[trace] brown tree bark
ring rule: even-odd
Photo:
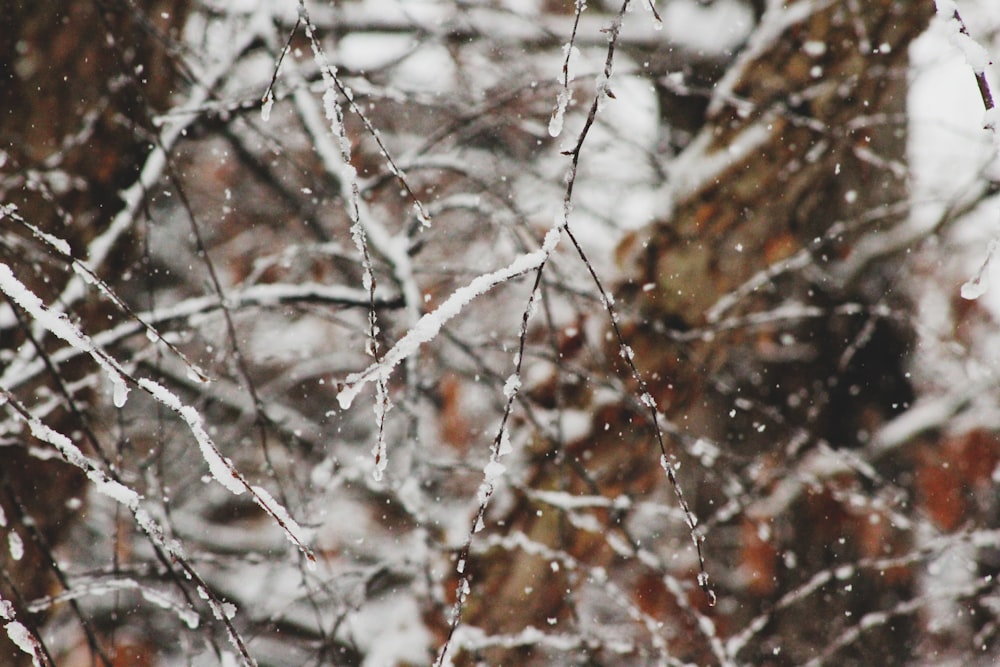
[[[575,561],[575,567],[554,567],[552,555],[520,548],[493,548],[472,564],[472,596],[464,621],[493,634],[594,625],[582,592],[606,573],[656,628],[637,638],[623,657],[606,645],[589,647],[590,664],[648,664],[663,655],[700,664],[719,664],[727,650],[711,642],[740,634],[755,618],[764,620],[728,657],[744,664],[792,666],[828,653],[836,664],[906,664],[913,648],[913,618],[890,612],[913,594],[913,576],[904,567],[885,572],[855,565],[901,553],[908,539],[869,492],[871,473],[893,479],[903,463],[886,462],[869,474],[845,466],[832,473],[817,467],[821,452],[860,450],[877,426],[904,409],[913,396],[904,369],[911,334],[901,317],[910,307],[896,291],[893,257],[862,262],[855,245],[889,228],[905,216],[904,148],[907,47],[927,26],[933,3],[892,0],[817,2],[807,14],[792,18],[803,3],[767,16],[722,83],[698,133],[672,180],[672,214],[627,239],[618,256],[629,279],[615,294],[630,314],[623,331],[652,394],[668,420],[684,490],[703,523],[710,575],[721,603],[712,609],[697,587],[693,550],[675,530],[666,538],[631,514],[634,504],[614,505],[615,498],[647,498],[655,491],[671,503],[644,408],[637,401],[595,405],[595,391],[564,388],[563,395],[593,416],[589,435],[565,447],[537,441],[537,462],[518,492],[519,501],[490,522],[506,535],[518,533]],[[485,649],[479,657],[464,653],[460,664],[545,664],[552,657],[536,648]],[[605,497],[608,506],[565,512],[539,498],[538,489]],[[620,365],[618,344],[610,343],[600,364]],[[853,637],[861,618],[884,612],[881,618]],[[811,581],[816,585],[799,599],[781,599]],[[624,372],[634,396],[640,391]]]

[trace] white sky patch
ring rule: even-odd
[[[381,32],[357,32],[345,35],[338,41],[337,46],[338,63],[342,66],[353,70],[362,71],[380,68],[405,55],[413,48],[414,42],[413,36],[408,34],[397,34]]]
[[[668,41],[692,50],[713,53],[730,51],[737,48],[747,37],[753,25],[753,15],[747,3],[730,0],[717,0],[709,5],[693,0],[672,0],[664,6],[661,2],[658,11],[662,18],[662,30]]]
[[[613,211],[614,231],[624,232],[648,224],[658,211],[658,201],[662,199],[661,178],[655,167],[655,148],[663,137],[659,121],[659,102],[647,78],[616,73],[609,84],[616,98],[605,98],[601,103],[597,122],[591,129],[578,175],[578,187],[574,193],[574,215],[572,225],[576,236],[601,267],[615,244],[608,239],[609,230],[607,221],[594,220],[588,213]],[[624,71],[631,66],[623,55],[616,64]]]
[[[540,4],[539,0],[504,0],[503,5],[514,13],[534,15],[540,11]]]
[[[911,173],[911,219],[915,226],[933,225],[951,203],[971,193],[982,179],[984,170],[996,173],[1000,168],[997,158],[998,135],[985,128],[983,104],[974,77],[975,69],[982,67],[988,77],[996,70],[983,60],[983,54],[970,53],[967,46],[975,40],[959,33],[957,23],[952,17],[956,5],[947,0],[938,2],[939,17],[911,48],[911,59],[916,74],[910,86],[908,96],[909,126],[908,156]],[[961,251],[951,256],[952,272],[946,288],[968,300],[979,299],[993,314],[1000,314],[1000,290],[993,287],[1000,276],[990,268],[1000,232],[1000,207],[995,200],[980,206],[951,231],[952,241]],[[976,10],[974,3],[961,9]]]
[[[394,69],[393,85],[403,90],[417,91],[421,93],[436,92],[442,93],[451,91],[454,87],[456,71],[452,55],[444,45],[432,46],[425,44],[420,50],[404,60]]]
[[[348,617],[347,624],[353,637],[361,644],[365,655],[364,666],[369,667],[406,663],[423,664],[427,663],[427,651],[433,639],[421,621],[421,610],[416,601],[408,596],[397,595],[370,602]]]
[[[994,144],[1000,153],[1000,107],[996,107],[986,110],[984,114],[983,124],[984,128],[991,132],[994,137]]]

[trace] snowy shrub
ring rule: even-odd
[[[989,665],[1000,659],[1000,418],[996,355],[1000,299],[991,274],[997,242],[1000,129],[991,91],[1000,14],[989,0],[768,0],[194,1],[140,0],[135,2],[16,4],[0,35],[0,479],[0,663],[14,665]]]

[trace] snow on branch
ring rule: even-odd
[[[102,294],[146,332],[149,338],[163,345],[182,361],[193,376],[205,383],[208,379],[206,373],[187,358],[178,348],[168,341],[149,323],[141,316],[134,312],[127,303],[118,296],[110,286],[85,264],[73,256],[69,243],[62,239],[42,231],[18,214],[15,206],[12,204],[0,207],[0,220],[9,217],[28,229],[52,250],[70,264],[75,274],[83,278],[86,283],[95,285]]]
[[[1000,158],[1000,110],[996,106],[990,84],[986,74],[987,67],[993,63],[988,51],[971,36],[954,0],[936,0],[937,13],[949,28],[948,33],[950,40],[963,55],[973,72],[985,110],[983,127],[990,132],[994,147],[994,158]],[[960,294],[964,299],[975,300],[985,294],[988,288],[986,274],[995,254],[999,238],[994,238],[989,243],[985,259],[976,274],[961,286]]]
[[[148,511],[141,506],[142,498],[138,493],[104,471],[96,462],[85,455],[66,435],[51,428],[32,415],[16,398],[5,389],[0,386],[0,405],[9,405],[17,416],[28,424],[32,436],[53,446],[67,462],[84,472],[97,491],[121,505],[131,513],[137,524],[156,548],[183,568],[187,577],[204,587],[204,582],[188,562],[179,541],[167,538],[167,533]],[[253,667],[257,664],[250,655],[242,639],[228,617],[220,618],[227,630],[230,640],[239,651],[246,665]],[[209,594],[204,597],[217,616],[225,604],[213,594]],[[15,638],[11,636],[15,643],[24,648]],[[5,602],[0,597],[0,607]]]
[[[575,51],[574,43],[576,39],[582,13],[586,7],[585,3],[577,2],[575,10],[574,22],[569,40],[563,48],[565,56],[562,68],[561,83],[561,88],[558,94],[556,106],[553,111],[548,126],[548,133],[554,138],[558,137],[562,132],[564,117],[568,107],[572,100],[572,92],[570,85],[574,77],[570,70],[570,63]]]
[[[422,345],[434,339],[445,324],[459,314],[472,301],[498,285],[543,265],[555,249],[559,239],[559,227],[549,230],[541,248],[537,251],[520,256],[507,266],[496,271],[478,276],[466,285],[457,289],[435,310],[426,314],[385,354],[380,362],[374,363],[363,371],[349,375],[337,398],[342,409],[347,409],[366,384],[388,377],[394,368],[410,356]]]
[[[583,125],[571,148],[560,152],[569,159],[561,210],[540,251],[521,257],[519,262],[535,255],[537,260],[535,284],[523,313],[514,373],[505,383],[504,392],[507,399],[497,434],[492,444],[489,457],[478,492],[478,507],[464,544],[459,551],[456,570],[459,578],[450,615],[448,632],[437,656],[436,667],[451,663],[449,653],[462,628],[462,616],[471,587],[472,576],[467,567],[474,535],[483,529],[487,506],[493,496],[499,477],[506,471],[499,459],[511,450],[507,425],[521,381],[521,373],[529,320],[534,309],[536,296],[548,257],[564,231],[590,275],[600,295],[621,352],[641,392],[640,402],[649,409],[651,422],[661,453],[661,463],[683,512],[697,553],[699,566],[698,583],[711,605],[715,604],[715,594],[709,583],[702,550],[703,538],[696,528],[697,522],[686,501],[676,476],[676,467],[668,457],[654,399],[646,390],[646,383],[632,360],[632,354],[617,323],[618,318],[611,295],[605,288],[593,265],[569,225],[569,217],[573,207],[573,196],[582,150],[605,98],[615,99],[610,87],[616,46],[624,17],[630,6],[630,0],[624,0],[616,17],[602,32],[606,33],[608,44],[604,66],[596,81],[596,90]],[[562,117],[569,102],[569,63],[580,15],[587,3],[578,1],[572,37],[566,47],[563,68],[563,89],[549,123],[549,134],[556,137],[562,130]],[[347,379],[352,383],[338,398],[345,397],[347,406],[365,378],[364,374]],[[447,302],[430,316],[436,316],[440,310],[448,318],[458,313],[465,300],[444,311]],[[429,321],[428,331],[422,335],[436,335],[443,323],[436,318]],[[471,285],[453,294],[451,301],[464,290],[469,291],[468,300],[477,295]],[[666,648],[657,632],[653,632],[654,643],[662,646],[662,652],[666,657]],[[389,371],[372,366],[364,373],[375,375]],[[534,643],[540,642],[543,638],[531,636]],[[419,345],[419,337],[409,345]],[[483,289],[493,286],[487,282]],[[394,350],[405,341],[405,336]]]
[[[7,295],[11,300],[30,314],[34,322],[79,350],[90,355],[104,371],[113,386],[113,397],[116,407],[124,406],[129,390],[124,378],[126,374],[117,362],[100,349],[63,314],[46,307],[39,298],[15,277],[10,267],[5,263],[0,263],[0,291]]]
[[[185,405],[178,397],[163,386],[147,378],[133,379],[121,364],[96,344],[63,314],[47,308],[40,299],[16,278],[8,265],[0,262],[0,288],[11,300],[30,314],[33,320],[77,349],[90,355],[101,368],[112,383],[114,405],[119,408],[125,405],[129,390],[126,379],[130,379],[157,401],[179,415],[185,422],[194,436],[213,477],[228,490],[236,495],[249,491],[254,500],[281,526],[289,540],[313,563],[316,558],[305,544],[306,540],[300,527],[291,519],[286,510],[261,488],[251,486],[229,459],[223,457],[203,426],[202,416],[192,407]],[[70,449],[59,448],[64,455],[76,457]],[[94,480],[102,490],[109,482]],[[71,460],[76,466],[81,464],[80,460]],[[109,488],[113,491],[119,490],[112,484]]]
[[[171,612],[190,629],[196,629],[200,624],[200,618],[187,604],[172,597],[168,594],[133,579],[124,578],[114,579],[94,579],[83,582],[74,582],[67,589],[59,593],[32,600],[27,606],[28,611],[35,613],[45,612],[62,603],[86,597],[104,595],[126,591],[137,591],[144,599],[160,608]]]
[[[995,105],[988,81],[985,74],[987,68],[992,62],[988,52],[982,45],[972,38],[954,0],[936,0],[937,13],[946,23],[949,27],[949,36],[953,44],[961,51],[976,77],[977,82],[984,105],[987,111],[993,109]]]
[[[353,288],[337,285],[269,283],[251,286],[226,294],[225,306],[231,310],[250,308],[273,308],[290,304],[313,303],[357,307],[367,307],[369,303],[367,292]],[[216,296],[200,296],[182,300],[176,304],[138,313],[135,321],[124,322],[106,330],[91,335],[90,339],[98,349],[103,349],[141,333],[145,327],[153,327],[174,321],[182,320],[221,309],[223,305]],[[0,386],[12,389],[26,382],[45,369],[45,363],[39,359],[34,359],[27,363],[8,366],[0,377]],[[61,363],[87,352],[72,345],[52,352],[49,356],[54,363]],[[399,307],[402,303],[398,295],[377,298],[376,305],[389,308]],[[190,373],[190,366],[186,366],[191,378],[201,383],[206,380]]]
[[[142,378],[137,381],[139,386],[156,400],[176,413],[185,421],[196,440],[212,475],[220,484],[236,496],[248,491],[254,500],[283,530],[286,536],[306,557],[310,563],[315,563],[315,557],[306,545],[306,538],[302,529],[291,517],[285,508],[261,487],[251,485],[248,481],[235,467],[231,460],[223,456],[204,428],[202,417],[195,408],[183,404],[178,397],[163,386],[149,379]]]
[[[355,110],[352,92],[339,81],[335,67],[328,60],[316,35],[315,27],[309,17],[304,0],[299,1],[299,22],[302,22],[324,85],[323,106],[331,135],[337,139],[338,147],[333,146],[328,135],[321,129],[315,102],[300,88],[295,94],[306,126],[313,138],[324,165],[340,186],[341,195],[352,223],[350,232],[362,260],[362,281],[370,296],[371,305],[368,316],[368,352],[379,365],[382,361],[378,335],[380,331],[374,304],[376,281],[369,245],[368,237],[373,236],[396,267],[398,274],[403,275],[404,295],[409,302],[409,310],[412,314],[418,307],[419,293],[413,280],[408,256],[392,239],[390,235],[369,211],[361,193],[356,170],[351,163],[351,145],[344,123],[344,112],[337,95],[342,95]],[[377,431],[373,453],[375,461],[374,477],[379,481],[387,465],[385,434],[386,416],[392,407],[386,377],[378,376],[376,384],[376,399],[374,407]],[[369,123],[370,130],[381,145],[381,141]]]
[[[33,667],[39,667],[42,663],[45,652],[38,635],[17,620],[13,604],[0,595],[0,622],[3,622],[6,633],[11,642],[20,650],[31,657]],[[50,661],[46,660],[46,664],[50,664]]]

